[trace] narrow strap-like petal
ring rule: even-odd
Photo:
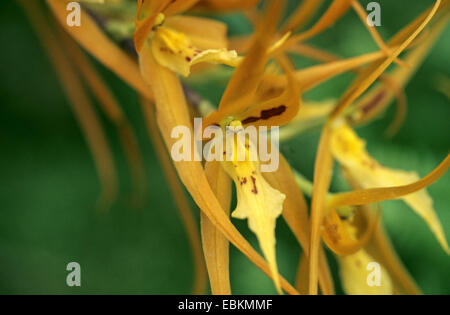
[[[71,105],[73,112],[78,122],[93,156],[96,167],[101,183],[102,192],[98,201],[100,208],[108,209],[117,197],[118,185],[118,179],[114,163],[112,154],[98,117],[81,81],[63,48],[58,41],[53,29],[49,25],[49,21],[46,21],[40,5],[35,1],[30,2],[23,0],[19,0],[20,5],[21,4],[43,43],[43,45],[58,76]]]
[[[417,295],[422,294],[419,288],[397,255],[389,238],[382,224],[380,222],[376,227],[372,238],[367,247],[367,252],[380,262],[388,269],[394,283],[394,287],[399,294]],[[373,215],[370,212],[366,212],[367,215]]]
[[[133,200],[138,205],[142,205],[144,196],[146,195],[147,184],[145,176],[145,169],[142,157],[136,138],[134,131],[132,126],[123,112],[118,102],[101,77],[95,69],[84,53],[70,37],[59,26],[60,37],[64,44],[65,50],[76,64],[79,71],[92,91],[106,115],[115,126],[117,130],[121,144],[125,153],[131,174],[131,178],[133,186]]]
[[[333,1],[324,14],[320,18],[311,28],[304,32],[290,38],[280,49],[285,49],[299,42],[304,41],[317,35],[333,25],[340,18],[348,11],[351,6],[352,0],[333,0]]]
[[[331,154],[329,145],[330,135],[330,130],[328,125],[325,125],[322,131],[315,162],[314,169],[314,173],[313,192],[311,204],[311,226],[309,260],[309,294],[316,295],[318,291],[317,285],[318,281],[318,268],[319,254],[321,235],[321,227],[326,205],[326,199],[328,190],[331,180],[333,161]]]
[[[281,29],[281,33],[285,33],[290,31],[294,31],[300,29],[308,23],[314,16],[314,15],[323,3],[323,0],[306,0],[301,2],[301,3],[293,14],[289,18],[285,23]]]
[[[219,295],[227,295],[231,294],[229,271],[229,243],[225,236],[221,233],[203,212],[201,212],[201,224],[203,251],[209,276],[212,294]],[[216,195],[223,209],[229,214],[231,199],[231,180],[218,161],[206,162],[205,169],[205,173],[213,191]]]
[[[363,205],[371,203],[374,203],[386,200],[391,200],[396,199],[423,189],[431,184],[441,177],[446,172],[450,165],[450,155],[447,156],[435,169],[422,179],[408,185],[394,187],[374,188],[361,190],[357,190],[350,192],[342,193],[338,193],[329,198],[328,205],[330,207],[336,207],[354,205]]]
[[[340,218],[335,209],[331,207],[325,217],[324,222],[323,239],[327,246],[335,253],[342,256],[353,254],[360,250],[364,247],[371,237],[378,220],[371,220],[360,238],[356,239],[349,235],[347,231],[344,223]]]
[[[401,31],[401,34],[406,37],[399,46],[386,60],[379,64],[375,64],[362,73],[353,83],[340,100],[330,118],[334,119],[340,115],[344,110],[347,107],[363,93],[389,66],[398,55],[409,46],[414,39],[420,34],[430,21],[437,11],[441,3],[441,0],[436,0],[435,4],[420,24],[416,28],[408,29],[409,32],[405,32]],[[422,16],[418,18],[422,19]]]
[[[223,95],[218,109],[224,108],[244,95],[253,93],[256,89],[264,72],[264,68],[269,56],[267,52],[275,33],[278,20],[282,10],[284,1],[279,0],[270,2],[266,11],[264,20],[261,20],[256,31],[257,35],[254,37],[254,41],[246,57],[236,69],[234,74],[229,83]]]

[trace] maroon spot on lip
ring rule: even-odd
[[[187,56],[186,58],[185,58],[187,62],[190,62],[191,60],[191,58]]]
[[[252,180],[253,187],[251,191],[252,193],[257,194],[258,194],[258,191],[256,185],[256,181],[255,177],[251,176],[251,180]]]
[[[271,118],[271,117],[278,116],[282,114],[286,111],[287,107],[284,105],[280,105],[280,106],[265,110],[261,111],[260,117],[256,117],[252,116],[248,117],[242,121],[242,124],[246,124],[253,123],[260,120],[267,120]]]
[[[245,177],[243,177],[241,181],[240,179],[240,185],[243,185],[247,183],[247,178]]]

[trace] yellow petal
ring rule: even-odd
[[[203,250],[209,276],[212,294],[219,295],[227,295],[231,294],[229,271],[229,243],[225,236],[220,232],[203,212],[201,212],[201,225]],[[231,195],[231,182],[229,177],[223,169],[219,162],[216,161],[206,162],[205,172],[212,189],[216,194],[221,205],[228,216],[230,207]]]
[[[227,172],[233,180],[235,184],[237,193],[237,207],[232,213],[232,217],[242,219],[248,219],[249,228],[256,234],[262,251],[267,260],[272,272],[277,290],[281,292],[278,276],[275,248],[275,229],[277,217],[281,215],[283,207],[282,206],[285,199],[285,195],[270,186],[261,174],[259,161],[250,161],[250,151],[255,145],[250,141],[246,144],[246,139],[239,134],[244,132],[241,123],[236,121],[231,123],[236,127],[237,139],[231,152],[227,151],[227,161],[223,161],[222,164]],[[241,162],[238,158],[238,151],[245,152],[245,158]]]
[[[218,64],[224,64],[235,67],[239,63],[240,59],[235,51],[229,51],[224,48],[220,49],[210,49],[202,50],[198,49],[192,45],[190,40],[185,34],[164,26],[160,26],[154,33],[151,41],[152,43],[152,51],[155,58],[160,64],[179,74],[185,76],[189,76],[191,66],[201,62],[206,62]]]
[[[176,16],[168,17],[164,23],[165,26],[179,32],[183,32],[189,39],[193,45],[199,49],[216,49],[227,48],[228,44],[227,31],[227,27],[224,23],[208,18],[190,16],[178,15]]]
[[[331,180],[333,161],[329,146],[330,134],[330,128],[327,123],[322,130],[314,166],[313,193],[311,203],[311,220],[310,243],[309,266],[309,294],[313,295],[317,295],[318,290],[317,286],[318,280],[319,257],[321,241],[321,228],[326,205],[326,199]]]
[[[393,295],[393,288],[391,279],[389,274],[384,267],[373,258],[363,249],[351,255],[340,257],[338,255],[338,259],[340,268],[340,275],[344,291],[348,294],[353,295]],[[375,280],[381,280],[378,282]]]
[[[333,155],[339,162],[350,174],[353,179],[363,188],[388,187],[406,185],[418,181],[420,177],[414,172],[408,172],[390,169],[381,165],[369,155],[365,148],[365,144],[348,125],[342,124],[334,129],[331,137],[330,144]],[[433,208],[432,200],[426,190],[421,190],[401,197],[416,213],[422,217],[429,226],[444,249],[448,252],[448,245],[440,222]]]

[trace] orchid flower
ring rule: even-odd
[[[278,291],[281,292],[278,276],[275,251],[275,220],[282,212],[285,195],[269,185],[262,175],[258,159],[254,161],[250,160],[250,156],[256,145],[251,139],[239,137],[243,132],[243,126],[275,126],[287,121],[297,113],[299,106],[300,94],[293,77],[292,68],[286,58],[280,57],[279,62],[288,75],[288,85],[280,96],[268,99],[261,103],[257,102],[257,90],[264,73],[264,68],[269,56],[271,40],[275,29],[273,24],[261,25],[256,38],[248,54],[231,79],[217,111],[210,114],[205,120],[205,127],[216,124],[226,127],[235,127],[238,140],[232,148],[225,150],[225,154],[232,157],[221,163],[225,170],[234,181],[237,193],[238,204],[231,216],[242,219],[248,219],[249,227],[257,236],[261,249],[269,264],[274,281]],[[276,20],[281,8],[279,4],[273,4],[269,12],[271,17]],[[241,149],[244,153],[244,160],[238,160],[237,154]]]
[[[218,198],[211,189],[202,167],[198,162],[185,162],[181,161],[175,163],[181,179],[192,196],[211,223],[218,229],[235,245],[248,256],[267,273],[272,276],[277,286],[291,293],[297,291],[288,285],[284,279],[278,276],[277,270],[273,262],[273,256],[268,258],[269,264],[263,263],[254,251],[232,225],[219,202]],[[149,84],[155,96],[159,127],[163,132],[163,136],[167,146],[171,146],[174,141],[166,131],[177,125],[191,126],[185,99],[180,84],[173,71],[159,63],[152,50],[148,46],[140,51],[140,66],[143,77]],[[229,98],[234,100],[241,95],[241,90],[236,88],[241,86],[244,79],[248,79],[246,63],[257,63],[254,76],[248,80],[246,85],[253,93],[260,78],[267,56],[267,49],[259,50],[261,44],[264,49],[270,47],[267,40],[257,41],[254,51],[258,59],[246,58],[240,65],[222,100],[224,102]],[[292,88],[297,91],[297,87],[289,87],[286,93],[275,100],[268,100],[265,106],[272,106],[276,102],[283,101],[287,105],[292,104],[298,104],[299,97],[289,98],[292,94]],[[258,187],[263,184],[258,176]],[[290,109],[285,112],[296,112],[295,108]],[[265,32],[266,38],[270,38],[270,33]],[[259,108],[255,106],[253,110],[255,114]],[[272,6],[278,7],[280,5],[273,2]],[[268,248],[264,243],[263,253]],[[276,15],[279,9],[271,13]]]
[[[196,64],[202,62],[220,63],[232,66],[236,66],[240,59],[235,51],[229,51],[225,48],[226,44],[226,29],[223,24],[209,20],[192,17],[180,16],[174,15],[193,5],[199,1],[189,1],[172,3],[169,1],[145,1],[139,0],[137,12],[136,29],[134,35],[134,40],[136,49],[139,53],[143,49],[151,49],[154,57],[157,62],[175,72],[185,76],[189,76],[191,67]]]
[[[422,180],[413,172],[390,169],[371,157],[353,127],[370,121],[382,112],[396,96],[399,102],[399,113],[391,131],[397,130],[404,116],[406,102],[402,89],[423,59],[448,19],[448,1],[440,0],[385,44],[375,28],[367,28],[380,50],[342,60],[304,42],[329,28],[352,8],[363,21],[367,16],[357,0],[333,0],[324,13],[309,29],[304,29],[324,1],[305,0],[285,23],[280,23],[284,1],[269,0],[261,14],[255,9],[260,0],[223,1],[219,0],[83,0],[83,24],[75,29],[66,25],[66,0],[46,0],[60,26],[48,24],[37,6],[19,0],[36,28],[61,80],[93,154],[108,204],[112,202],[117,190],[117,181],[111,155],[100,125],[82,83],[85,80],[107,116],[116,126],[128,158],[132,175],[141,186],[136,191],[145,189],[140,155],[131,126],[111,92],[90,64],[79,45],[133,88],[141,97],[142,111],[148,125],[149,133],[185,225],[194,256],[195,274],[193,293],[203,293],[207,270],[212,294],[232,294],[229,273],[229,242],[272,279],[278,292],[317,294],[319,286],[323,294],[334,294],[333,282],[321,240],[337,256],[343,288],[349,294],[389,294],[400,292],[415,293],[419,290],[394,255],[375,209],[377,202],[400,198],[425,220],[446,252],[449,251],[443,229],[434,211],[431,198],[425,189],[448,169],[450,156]],[[222,152],[227,159],[221,162],[171,161],[167,151],[175,144],[170,132],[177,126],[186,126],[193,134],[192,111],[187,100],[189,77],[202,63],[231,65],[234,71],[218,106],[205,115],[202,127],[218,126],[238,140]],[[266,173],[260,171],[263,162],[255,150],[261,145],[245,134],[244,128],[283,126],[280,139],[287,139],[309,128],[322,125],[323,129],[314,169],[314,181],[308,189],[312,192],[311,215],[291,167],[281,153],[278,170]],[[299,266],[297,286],[293,286],[280,274],[276,257],[276,222],[281,215],[304,251]],[[191,12],[226,12],[239,9],[247,11],[255,30],[249,37],[228,40],[226,25],[213,19],[184,15]],[[349,71],[358,73],[356,80],[337,102],[329,100],[316,104],[302,100],[304,93],[333,77]],[[355,191],[331,194],[329,190],[334,160],[338,162]],[[256,236],[262,256],[252,247],[231,222],[231,217],[246,220],[249,228]],[[319,65],[295,70],[286,53],[300,54],[321,61]],[[379,260],[382,282],[380,286],[368,287],[366,265]],[[183,188],[185,188],[200,209],[200,235]],[[132,51],[123,49],[115,40],[133,42]],[[237,206],[231,211],[232,182],[236,190]],[[383,73],[394,62],[398,67],[388,74]],[[363,95],[370,85],[377,81],[381,83]],[[401,52],[410,50],[404,59],[399,59]],[[238,152],[244,152],[244,160],[238,157]],[[429,25],[429,33],[421,32]]]

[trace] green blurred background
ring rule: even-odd
[[[99,110],[120,176],[120,197],[108,213],[94,208],[100,189],[92,158],[50,63],[31,27],[14,1],[3,1],[0,13],[0,39],[2,44],[0,70],[0,293],[121,293],[188,294],[192,284],[192,259],[183,226],[149,139],[135,92],[102,66],[96,64],[117,97],[136,131],[140,147],[144,156],[149,187],[145,205],[139,208],[133,207],[130,198],[131,189],[125,158],[112,125]],[[407,119],[400,131],[393,139],[387,139],[383,134],[395,112],[391,107],[383,117],[357,132],[368,141],[368,151],[382,163],[390,167],[414,170],[423,176],[435,167],[446,155],[450,146],[449,120],[450,108],[448,99],[436,90],[434,81],[438,75],[450,74],[450,30],[448,27],[406,90],[409,103]],[[425,294],[450,294],[450,259],[443,251],[424,222],[401,201],[383,202],[383,217],[398,254]],[[350,12],[331,29],[311,41],[315,45],[344,57],[349,57],[378,49],[354,12]],[[231,277],[233,294],[256,294],[275,293],[272,282],[235,249],[231,248]],[[378,28],[385,40],[421,13],[433,1],[381,0],[382,26]],[[318,131],[305,134],[281,146],[282,150],[296,169],[311,179],[318,136]],[[300,250],[294,238],[283,221],[279,219],[277,229],[277,252],[280,269],[289,281],[294,282]],[[429,189],[438,215],[448,236],[450,232],[450,175],[446,175]],[[346,74],[332,80],[305,95],[305,99],[316,100],[339,96],[354,76]],[[194,88],[212,102],[217,103],[227,81],[220,77],[194,84]],[[81,264],[82,287],[66,286],[66,265],[73,260]],[[241,14],[229,14],[220,18],[229,24],[230,34],[248,32],[250,27]],[[240,231],[257,247],[254,236],[249,232],[246,222],[232,219]],[[298,65],[302,67],[313,63],[297,58]],[[330,254],[331,263],[336,277],[336,264]],[[333,189],[341,187],[339,180],[334,180]],[[299,1],[290,1],[291,8]],[[337,282],[338,292],[342,292]]]

